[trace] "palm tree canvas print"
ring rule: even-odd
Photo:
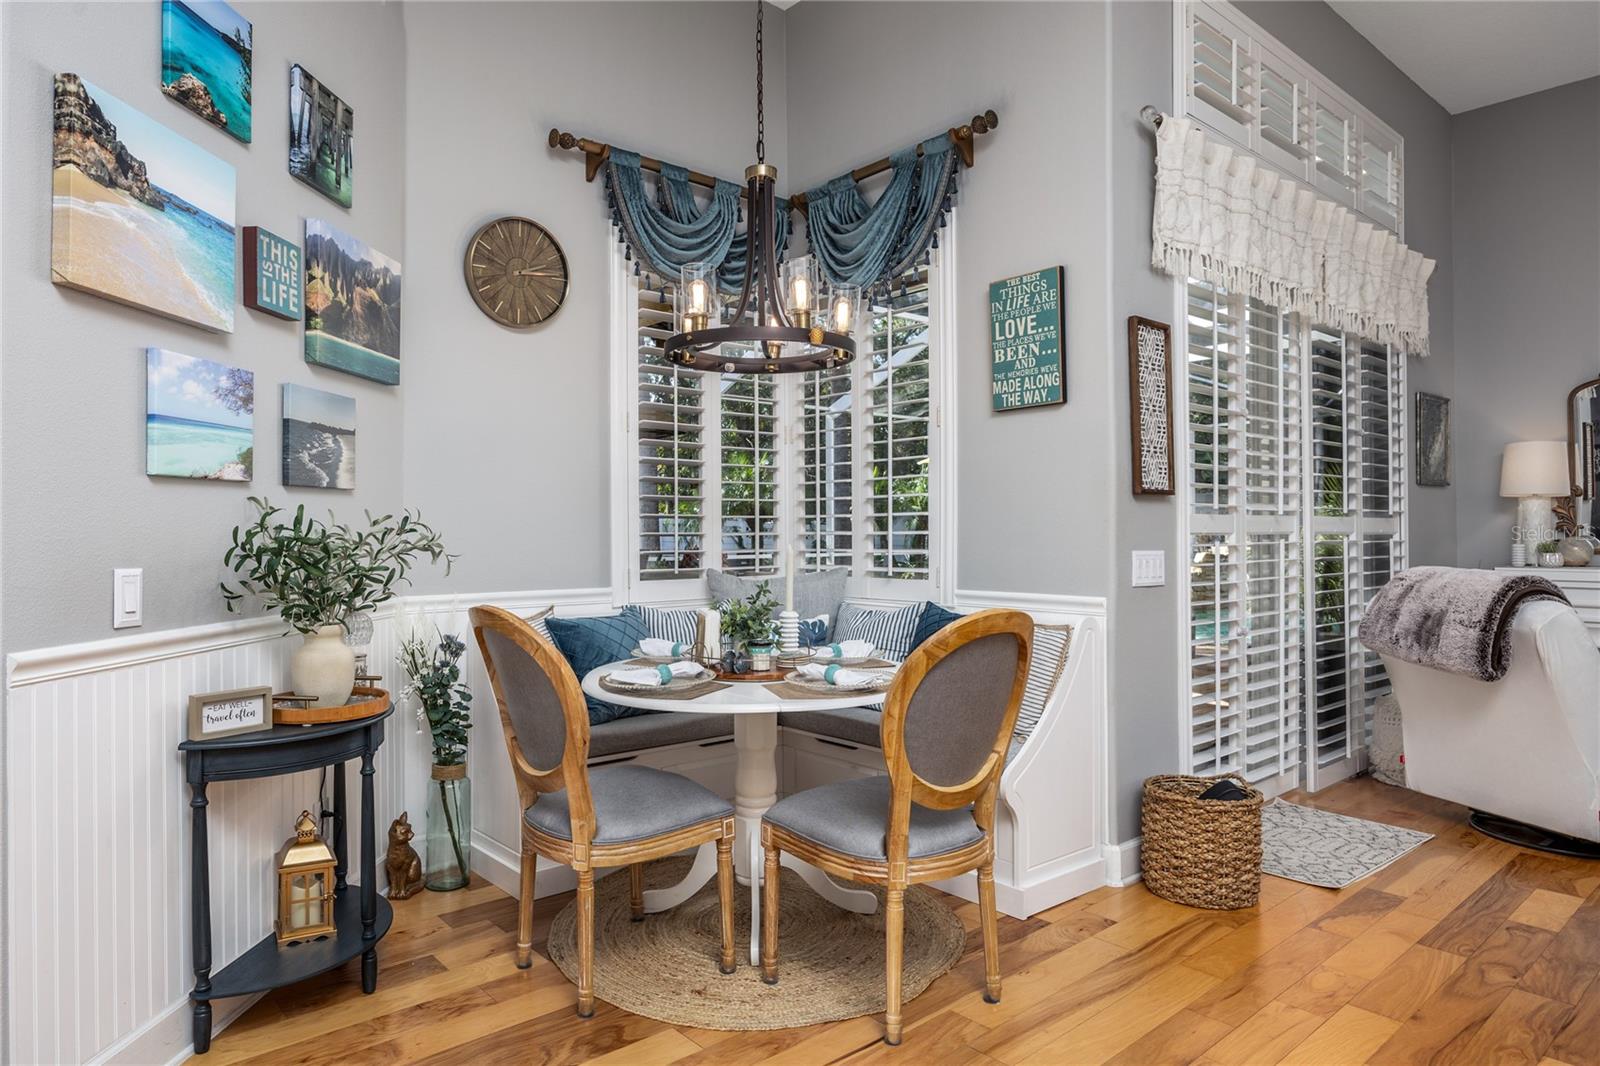
[[[292,175],[342,206],[350,208],[353,195],[353,109],[297,63],[290,70],[290,139],[289,170]]]

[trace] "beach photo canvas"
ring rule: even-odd
[[[292,175],[346,208],[351,207],[353,192],[353,109],[296,63],[290,71],[290,137],[289,170]]]
[[[51,279],[57,283],[215,331],[232,332],[234,324],[236,241],[234,169],[73,73],[54,76]]]
[[[282,388],[283,482],[285,486],[351,490],[355,488],[356,402],[354,398],[302,385],[284,384]]]
[[[147,392],[146,442],[147,448],[147,474],[154,476],[248,482],[253,474],[254,375],[251,371],[162,349],[149,348],[146,360]]]
[[[305,220],[304,260],[305,360],[389,385],[399,384],[401,263],[319,219]]]
[[[169,97],[246,144],[252,140],[251,113],[253,38],[252,24],[221,0],[162,0],[162,90]]]

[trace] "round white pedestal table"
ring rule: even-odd
[[[657,711],[733,715],[736,759],[734,804],[737,836],[734,852],[738,880],[749,885],[751,896],[750,963],[759,965],[760,890],[763,861],[760,842],[760,818],[778,799],[777,728],[780,713],[805,710],[837,710],[882,704],[885,693],[843,693],[837,698],[784,699],[759,682],[727,682],[727,686],[692,699],[668,699],[647,691],[620,693],[600,687],[600,677],[628,666],[620,662],[597,667],[582,679],[582,689],[589,695],[614,705]],[[780,861],[797,872],[814,891],[843,908],[866,915],[877,910],[877,897],[869,891],[846,887],[814,867],[784,853]],[[678,885],[644,892],[644,910],[652,913],[667,910],[688,899],[716,874],[715,845],[702,845],[687,876]]]

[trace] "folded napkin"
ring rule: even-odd
[[[614,682],[627,685],[654,686],[664,685],[675,678],[693,678],[699,676],[706,671],[698,663],[681,661],[668,664],[660,664],[656,666],[619,670],[606,675],[608,679]]]
[[[799,667],[797,672],[801,677],[843,687],[875,687],[887,684],[894,677],[894,670],[855,670],[836,665],[804,664]]]
[[[639,651],[643,656],[654,658],[680,657],[688,653],[690,649],[689,645],[673,642],[669,640],[658,638],[644,638],[639,641]]]
[[[813,657],[818,660],[837,659],[863,659],[871,657],[877,651],[871,642],[863,640],[846,640],[840,643],[816,646],[813,651]]]

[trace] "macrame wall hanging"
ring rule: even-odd
[[[974,137],[997,128],[998,118],[992,110],[959,126],[822,184],[788,200],[779,199],[775,222],[775,259],[783,259],[792,230],[788,214],[795,210],[805,213],[808,244],[828,282],[880,289],[914,264],[929,257],[956,195],[958,170],[973,163]],[[623,149],[552,129],[548,137],[551,148],[583,150],[588,180],[602,176],[613,221],[635,269],[669,279],[676,279],[687,263],[718,263],[718,287],[730,293],[740,290],[749,256],[739,185]],[[868,178],[888,173],[887,185],[870,204],[861,186]],[[710,191],[697,199],[695,186]],[[653,193],[645,172],[654,173]]]

